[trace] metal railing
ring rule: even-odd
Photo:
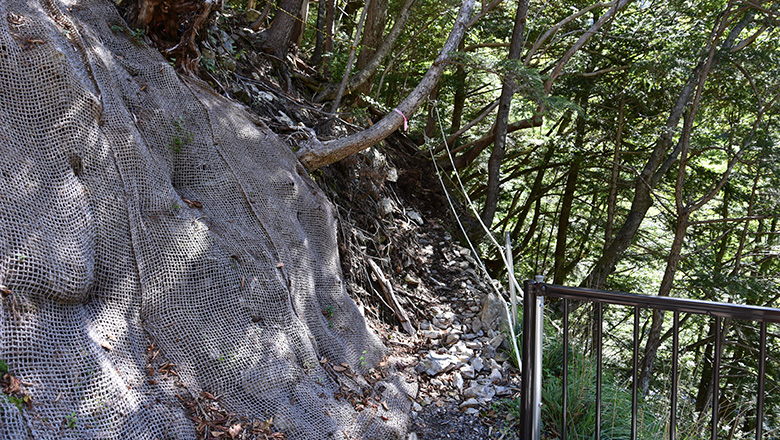
[[[756,405],[756,440],[762,439],[763,434],[767,333],[767,323],[780,323],[780,309],[668,297],[651,296],[568,287],[529,281],[524,282],[523,314],[521,430],[522,438],[528,440],[540,440],[541,401],[543,310],[543,297],[562,298],[563,361],[562,376],[562,413],[561,440],[566,440],[567,430],[568,376],[569,300],[595,302],[595,326],[593,346],[596,360],[596,372],[595,439],[600,439],[601,421],[602,341],[603,305],[610,304],[634,307],[633,334],[633,370],[631,416],[631,440],[637,438],[639,333],[640,310],[645,309],[654,309],[673,312],[672,337],[672,375],[669,423],[669,439],[675,440],[677,435],[678,376],[680,313],[685,313],[708,316],[715,320],[714,351],[712,394],[711,440],[717,440],[719,413],[719,373],[722,350],[721,324],[723,319],[736,319],[760,323],[757,400]]]

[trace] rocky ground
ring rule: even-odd
[[[480,274],[477,262],[472,258],[469,250],[455,243],[445,228],[435,223],[418,226],[416,234],[426,256],[424,275],[418,278],[405,276],[406,289],[413,288],[416,294],[408,296],[408,302],[420,301],[426,304],[417,326],[416,338],[390,329],[386,323],[372,321],[397,356],[414,367],[418,375],[419,391],[413,404],[411,439],[517,439],[517,412],[510,402],[518,400],[520,389],[520,374],[512,361],[507,339],[500,330],[504,307],[494,290]]]

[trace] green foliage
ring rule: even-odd
[[[9,367],[5,360],[0,360],[0,373],[8,373],[9,371]]]
[[[64,421],[65,425],[66,428],[70,429],[74,429],[77,427],[78,419],[75,411],[70,414],[66,416],[65,417]]]
[[[592,439],[595,432],[596,378],[596,367],[594,359],[584,348],[571,343],[567,348],[569,361],[568,380],[568,417],[567,438],[578,439]],[[613,369],[605,368],[602,379],[602,408],[601,439],[631,439],[631,391],[630,384],[621,379]],[[547,337],[544,349],[543,370],[543,401],[542,420],[546,431],[552,433],[560,433],[563,418],[562,397],[562,355],[563,345],[557,336]],[[645,399],[640,399],[637,428],[637,439],[653,439],[662,438],[664,431],[664,422],[667,416],[663,406]]]
[[[144,46],[144,39],[146,35],[145,30],[140,28],[132,29],[126,27],[122,25],[115,24],[111,25],[111,29],[114,34],[118,34],[123,33],[130,37],[134,44],[138,46]]]
[[[180,116],[173,121],[173,127],[176,134],[173,137],[168,146],[171,151],[178,153],[182,151],[185,146],[193,141],[193,133],[187,129],[183,117]]]

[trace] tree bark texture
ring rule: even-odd
[[[283,59],[286,55],[292,41],[291,39],[294,28],[300,19],[300,13],[303,0],[279,0],[273,20],[270,27],[263,33],[264,39],[262,46],[263,50],[279,58]]]
[[[318,5],[316,25],[315,46],[310,62],[313,66],[319,70],[320,65],[324,51],[325,36],[330,34],[326,28],[326,21],[328,9],[328,1],[324,0],[319,0]]]
[[[561,212],[560,211],[556,240],[556,246],[554,254],[553,274],[554,284],[563,285],[566,271],[565,259],[566,253],[566,240],[571,211],[578,177],[582,161],[582,156],[576,156],[569,171],[563,197]]]
[[[356,63],[356,68],[361,71],[369,62],[373,57],[383,42],[384,33],[387,22],[387,12],[388,0],[372,0],[372,7],[369,9],[361,41],[360,50]],[[365,82],[354,90],[360,93],[370,94],[376,72],[373,72]]]

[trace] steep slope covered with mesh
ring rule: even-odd
[[[273,418],[274,426],[292,439],[397,438],[406,428],[404,388],[397,380],[381,384],[383,404],[357,413],[344,399],[336,399],[338,377],[324,367],[339,362],[363,372],[377,363],[385,351],[345,292],[338,262],[334,217],[328,201],[305,173],[287,146],[265,128],[254,125],[242,110],[193,80],[183,81],[155,50],[145,45],[124,23],[109,0],[4,0],[0,2],[0,153],[0,359],[23,389],[14,399],[11,389],[0,395],[0,439],[196,439],[195,426],[182,410],[181,399],[207,391],[232,411],[258,421]]]

